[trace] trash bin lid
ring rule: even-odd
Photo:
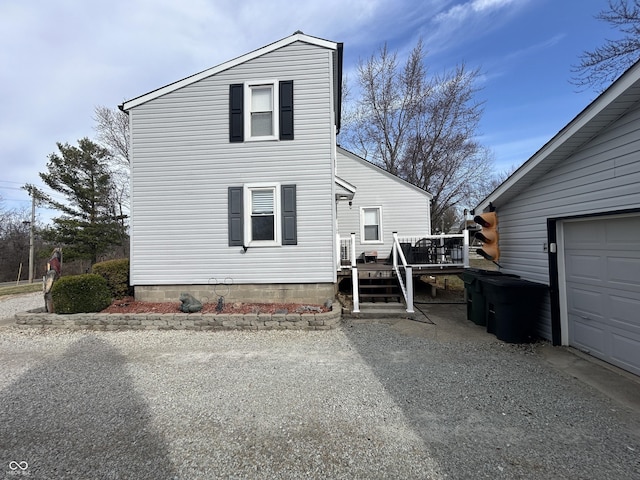
[[[479,280],[483,283],[497,287],[506,288],[529,289],[545,289],[549,287],[547,285],[523,279],[505,275],[506,276],[492,277],[486,277]]]

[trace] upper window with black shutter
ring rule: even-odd
[[[270,81],[249,82],[231,85],[230,90],[229,114],[230,142],[258,141],[271,140],[294,140],[293,80],[284,81],[268,80]]]

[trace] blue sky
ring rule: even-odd
[[[606,0],[306,0],[110,0],[106,1],[56,0],[0,0],[0,193],[5,208],[29,207],[28,195],[18,188],[27,182],[42,185],[37,173],[46,171],[47,155],[57,151],[56,142],[75,144],[84,136],[95,138],[93,115],[95,106],[115,107],[125,101],[290,35],[298,29],[310,35],[344,43],[344,69],[350,81],[355,82],[357,61],[367,58],[385,42],[402,57],[422,38],[428,51],[427,62],[430,72],[439,73],[463,62],[470,68],[481,68],[478,99],[485,102],[480,141],[493,151],[496,172],[509,169],[525,162],[597,96],[593,91],[578,92],[569,82],[571,65],[577,64],[581,52],[595,48],[618,33],[593,17],[608,5]],[[53,213],[39,208],[40,217],[49,217]]]

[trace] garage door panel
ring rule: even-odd
[[[572,288],[569,295],[570,303],[570,310],[583,316],[593,319],[601,319],[603,315],[603,303],[602,294],[598,292],[576,288]]]
[[[601,282],[601,272],[602,268],[600,256],[590,255],[584,255],[570,254],[567,260],[568,266],[571,272],[571,276],[570,280],[575,281]]]
[[[632,249],[637,248],[638,240],[640,237],[640,221],[633,221],[633,218],[624,218],[610,219],[605,222],[605,242],[616,250],[626,248]]]
[[[611,357],[614,364],[640,375],[640,367],[637,362],[637,355],[640,348],[640,335],[631,335],[626,331],[619,331],[613,330],[611,337],[612,341],[611,346]]]
[[[613,282],[625,289],[631,289],[640,292],[640,258],[608,257],[607,260],[607,270],[609,282]]]
[[[606,346],[605,337],[603,329],[598,323],[583,319],[576,316],[573,320],[572,324],[574,346],[580,348],[598,356],[605,356],[606,352]]]
[[[610,295],[609,299],[610,307],[610,313],[609,317],[612,326],[640,335],[640,323],[637,318],[640,316],[640,300],[636,298],[632,298],[615,295]]]
[[[588,249],[597,247],[602,244],[604,232],[594,231],[593,227],[589,224],[592,222],[577,222],[572,224],[571,225],[571,229],[565,231],[565,237],[567,244],[580,249]]]

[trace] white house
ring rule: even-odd
[[[640,235],[640,64],[636,63],[515,172],[476,208],[476,214],[493,207],[498,214],[502,271],[550,286],[537,330],[540,335],[558,345],[570,345],[636,374],[640,374]]]
[[[120,108],[129,114],[131,141],[131,282],[138,300],[175,301],[182,291],[209,298],[223,290],[228,301],[321,303],[334,298],[339,262],[338,233],[354,231],[380,235],[376,240],[365,240],[380,250],[390,250],[390,228],[403,233],[405,219],[416,223],[407,234],[429,232],[429,196],[392,179],[369,165],[370,178],[352,165],[363,161],[336,146],[336,136],[340,127],[342,64],[342,45],[298,32],[267,46],[123,103]],[[407,208],[419,196],[420,204]],[[403,206],[398,208],[391,202],[401,202]],[[370,188],[379,189],[373,196]],[[406,215],[412,209],[416,216]]]

